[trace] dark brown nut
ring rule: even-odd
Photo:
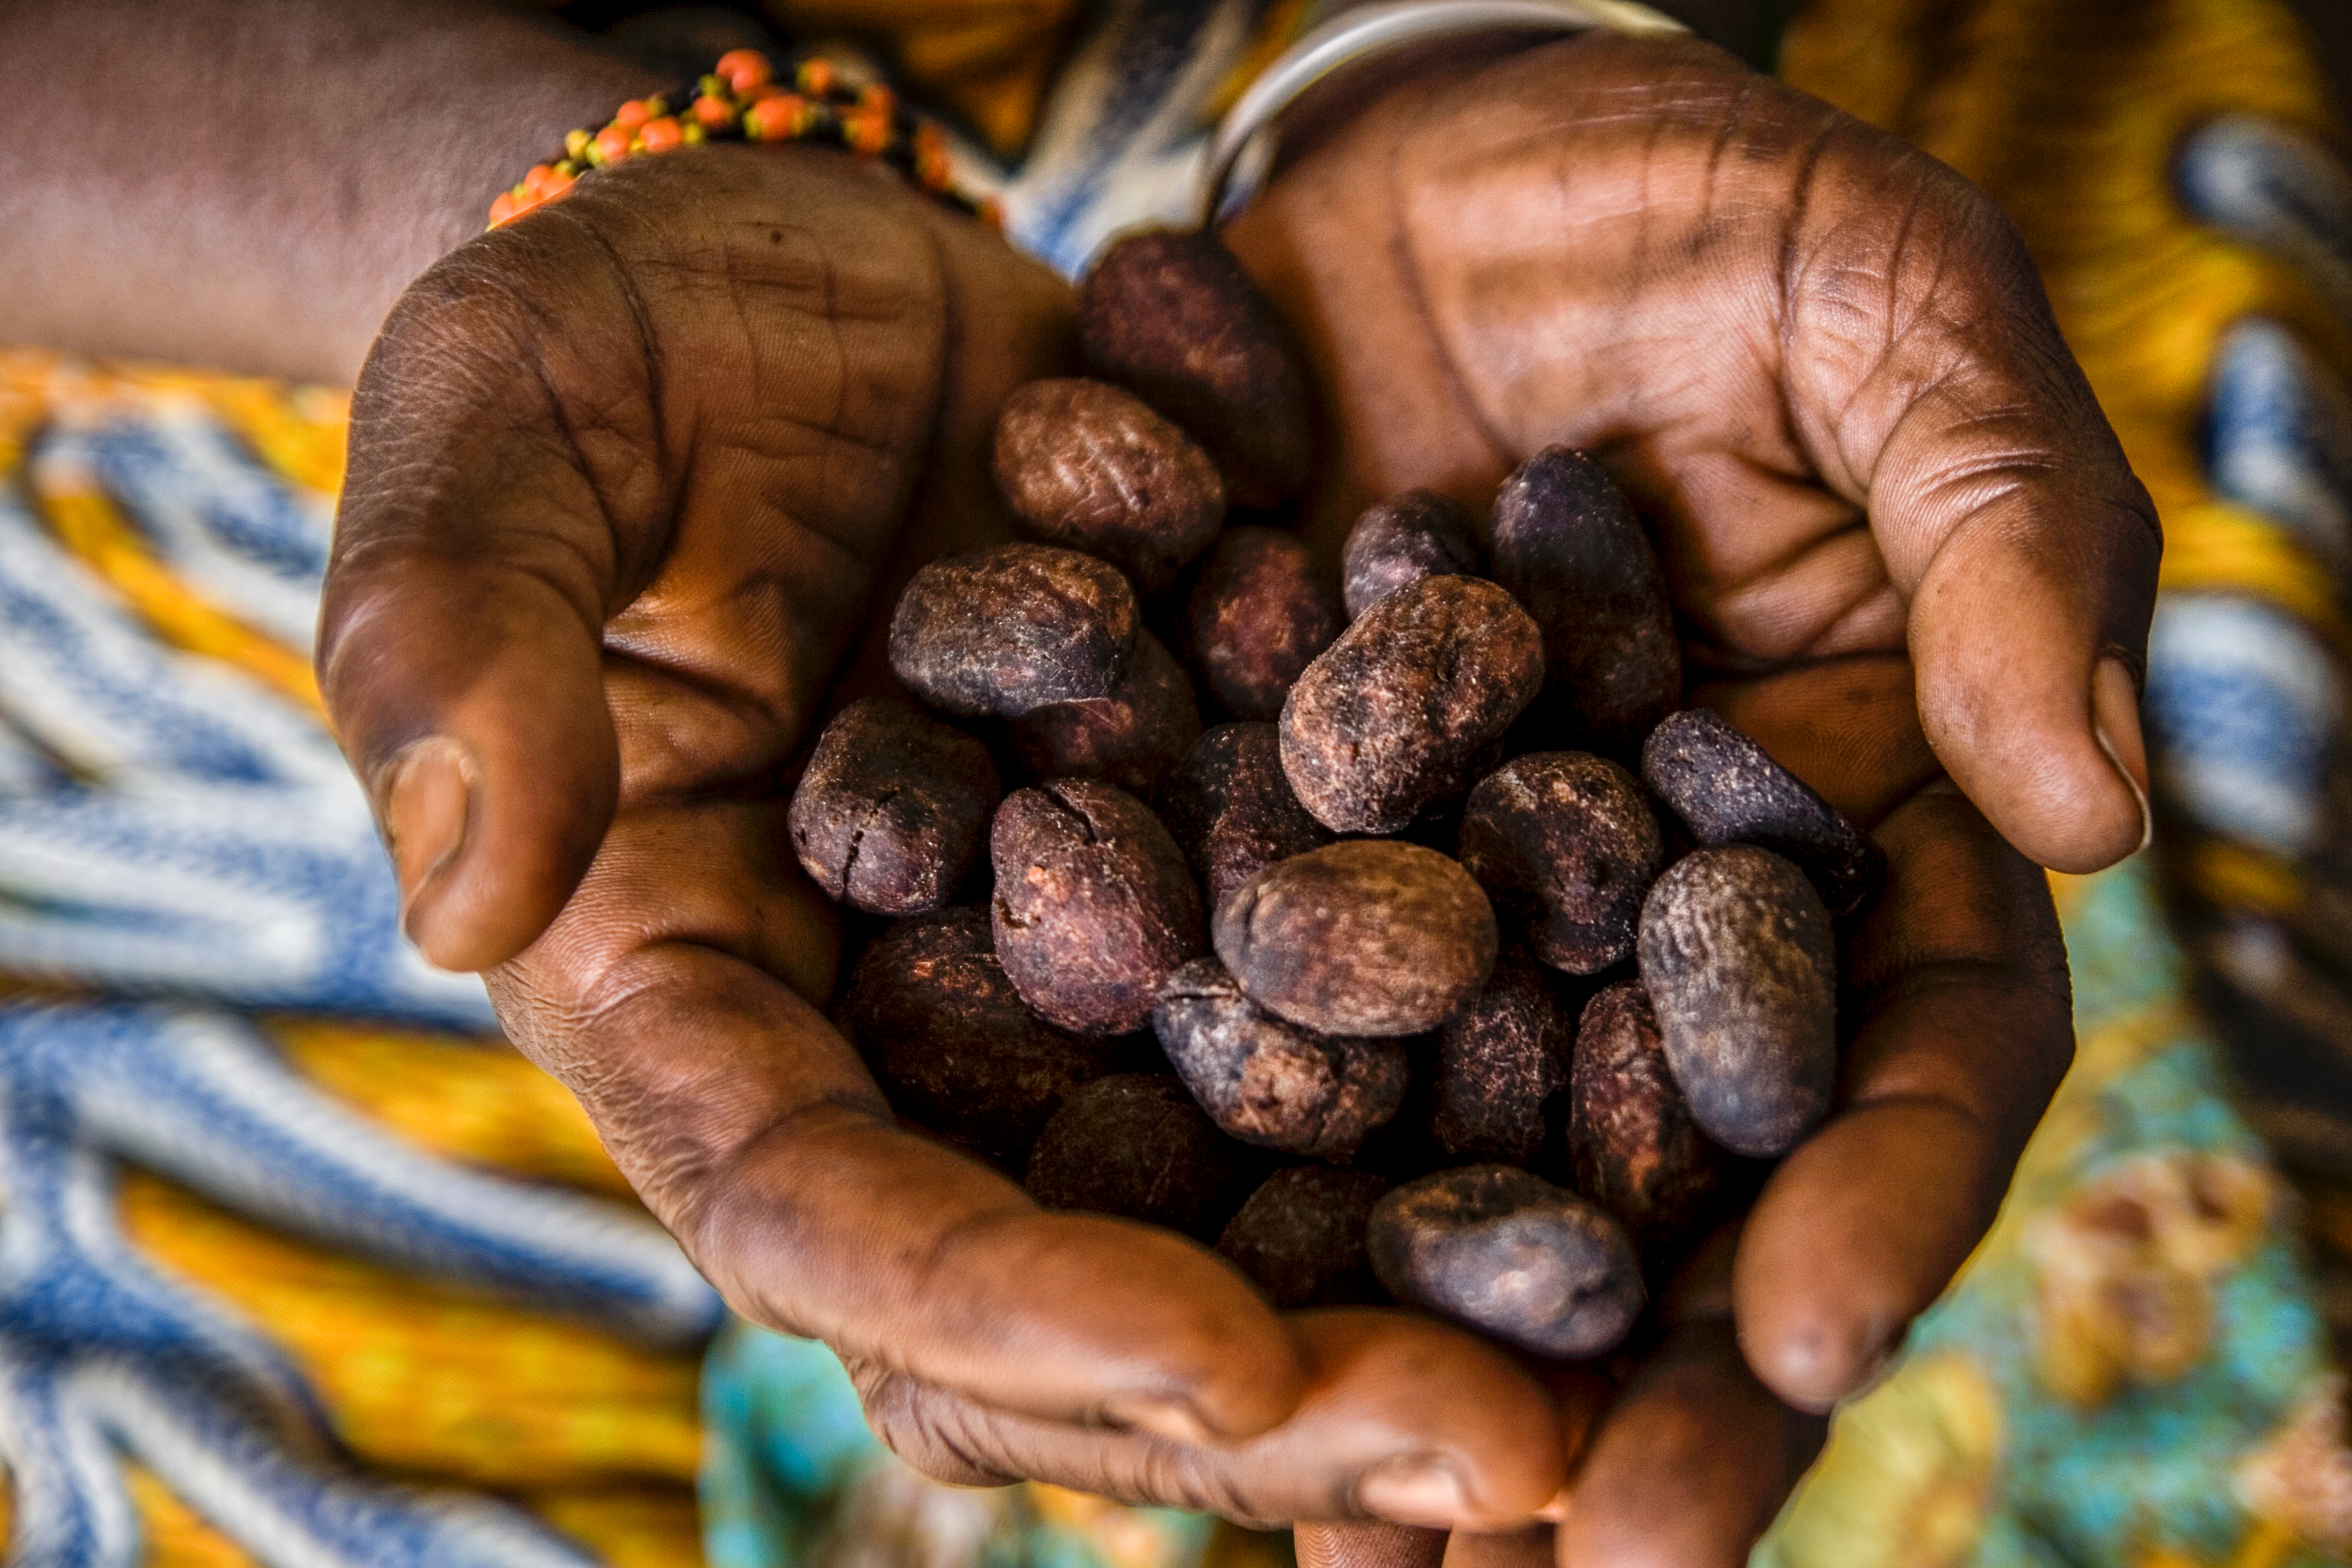
[[[1572,973],[1594,973],[1632,955],[1643,898],[1663,865],[1663,836],[1637,780],[1616,763],[1584,752],[1553,752],[1520,755],[1481,781],[1471,791],[1457,842],[1461,863],[1481,882],[1503,920],[1522,928],[1528,944],[1545,963]]]
[[[1638,942],[1641,979],[1654,1008],[1669,1068],[1699,1128],[1717,1142],[1740,1154],[1769,1158],[1788,1152],[1827,1110],[1837,1058],[1833,944],[1828,911],[1801,870],[1776,854],[1749,845],[1699,849],[1673,865],[1654,884],[1643,908]]]
[[[1379,1280],[1397,1299],[1455,1319],[1538,1355],[1568,1358],[1598,1356],[1619,1343],[1645,1302],[1640,1264],[1622,1228],[1601,1210],[1523,1170],[1487,1163],[1440,1172],[1398,1186],[1376,1205],[1367,1228],[1367,1247]]]
[[[1491,907],[1475,882],[1455,861],[1419,846],[1383,840],[1349,840],[1278,862],[1241,885],[1217,910],[1213,931],[1216,952],[1252,1000],[1289,1021],[1328,1035],[1391,1037],[1425,1033],[1456,1012],[1486,984],[1496,959],[1497,934]]]
[[[1487,984],[1465,1007],[1446,1022],[1438,1036],[1427,1092],[1429,1145],[1441,1159],[1527,1165],[1536,1161],[1546,1137],[1545,1101],[1569,1083],[1573,1019],[1559,1005],[1546,973],[1517,946],[1505,951]]]
[[[1542,629],[1547,675],[1545,696],[1529,721],[1549,745],[1570,744],[1632,761],[1649,731],[1680,701],[1681,667],[1667,586],[1655,553],[1626,500],[1595,460],[1570,447],[1553,447],[1528,460],[1505,482],[1492,510],[1487,544],[1495,579],[1517,597]]]
[[[1276,727],[1267,721],[1221,725],[1204,732],[1161,789],[1160,815],[1204,886],[1209,909],[1218,909],[1232,890],[1271,863],[1328,845],[1332,837],[1298,802],[1281,769]]]
[[[1141,798],[1151,798],[1165,775],[1181,762],[1202,731],[1191,680],[1162,643],[1148,632],[1138,632],[1125,677],[1112,696],[1101,700],[1044,706],[1009,722],[1007,735],[1014,758],[1034,777],[1090,777],[1103,779]]]
[[[1090,373],[1129,388],[1192,433],[1218,462],[1234,503],[1263,510],[1302,491],[1310,474],[1313,454],[1307,390],[1279,320],[1239,264],[1214,236],[1197,231],[1151,231],[1127,236],[1102,253],[1080,286],[1081,347]]]
[[[1217,1248],[1262,1289],[1276,1309],[1286,1310],[1312,1307],[1380,1304],[1387,1299],[1371,1270],[1364,1239],[1369,1215],[1391,1184],[1370,1173],[1306,1164],[1276,1172],[1255,1191],[1218,1237]]]
[[[1279,719],[1282,765],[1302,805],[1334,831],[1386,834],[1401,831],[1427,807],[1466,788],[1512,721],[1536,695],[1543,681],[1541,638],[1535,624],[1502,587],[1464,576],[1431,576],[1396,591],[1357,619],[1298,680]]]
[[[1116,567],[1077,552],[1033,543],[1013,543],[940,557],[919,569],[901,595],[891,621],[888,648],[891,669],[922,702],[954,714],[1014,717],[1048,704],[1110,697],[1122,679],[1139,625],[1139,609],[1132,587]]]
[[[1097,555],[1125,569],[1141,592],[1157,593],[1170,586],[1182,566],[1209,546],[1224,520],[1223,487],[1213,460],[1188,436],[1130,394],[1106,384],[1077,377],[1030,382],[1009,399],[996,426],[992,463],[1000,491],[1031,532],[1045,542]]]
[[[1130,1073],[1102,1078],[1068,1094],[1041,1133],[1029,1158],[1025,1185],[1033,1199],[1047,1209],[1088,1211],[1158,1225],[1210,1241],[1232,1215],[1241,1189],[1257,1172],[1247,1151],[1222,1136],[1176,1079],[1163,1074]]]
[[[1115,786],[1093,780],[1062,780],[1013,793],[999,808],[991,836],[996,885],[991,912],[996,952],[1021,998],[1051,1024],[1085,1034],[1118,1034],[1139,1028],[1148,1020],[1158,989],[1173,970],[1203,951],[1203,914],[1196,885],[1173,840],[1143,804]]]
[[[1567,1141],[1571,1170],[1578,1190],[1614,1215],[1644,1250],[1675,1245],[1702,1216],[1721,1179],[1722,1159],[1700,1135],[1667,1066],[1655,1014],[1638,980],[1607,985],[1587,1003],[1577,1030],[1570,1078],[1570,1105]]]
[[[1794,863],[1809,876],[1832,916],[1850,914],[1881,885],[1886,870],[1884,853],[1835,808],[1771,758],[1759,743],[1709,710],[1693,709],[1672,715],[1655,728],[1643,747],[1643,778],[1684,823],[1695,842],[1706,847],[1743,841],[1768,848]]]
[[[791,800],[786,823],[798,862],[829,897],[874,914],[908,915],[935,908],[949,900],[971,868],[1001,792],[996,770],[982,743],[892,698],[867,698],[849,704],[825,727]]]
[[[1345,1163],[1371,1131],[1392,1119],[1402,1102],[1408,1079],[1405,1048],[1396,1040],[1328,1036],[1287,1022],[1255,1004],[1218,961],[1205,957],[1180,967],[1162,986],[1150,1020],[1162,1049],[1195,1098],[1223,1131],[1242,1142]]]
[[[1274,529],[1251,526],[1228,530],[1209,556],[1189,598],[1187,609],[1194,653],[1213,693],[1238,719],[1273,720],[1299,676],[1340,631],[1341,620],[1337,598],[1313,565],[1307,548],[1295,534]]]
[[[1343,604],[1351,621],[1396,589],[1430,575],[1480,575],[1485,566],[1471,512],[1455,500],[1430,489],[1415,489],[1373,505],[1360,516],[1344,542],[1341,565]]]
[[[1080,1036],[1055,1029],[1034,1016],[1020,1000],[996,958],[986,909],[973,906],[944,910],[895,923],[867,946],[853,968],[835,1020],[864,1058],[895,1110],[935,1133],[1018,1173],[1043,1126],[1071,1090],[1129,1064],[1135,1054],[1133,1041]]]

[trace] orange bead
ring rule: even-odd
[[[801,132],[806,123],[808,107],[805,100],[795,94],[780,92],[753,103],[743,113],[744,132],[750,139],[769,142],[784,141]]]
[[[811,58],[801,62],[797,73],[798,85],[803,92],[814,96],[821,96],[832,89],[837,75],[831,61],[822,58]]]
[[[502,192],[494,199],[489,211],[489,226],[494,227],[502,226],[517,216],[519,204],[513,191]]]
[[[711,95],[705,95],[696,99],[691,107],[691,112],[696,121],[709,130],[717,130],[731,122],[736,113],[732,106],[723,100]]]
[[[576,175],[563,169],[558,169],[551,172],[544,184],[538,200],[541,202],[551,202],[568,194],[576,183]]]
[[[724,54],[717,63],[713,73],[724,79],[737,95],[746,95],[772,80],[772,66],[764,55],[756,50],[739,48]]]
[[[543,194],[547,183],[553,175],[554,172],[551,164],[540,163],[532,166],[526,174],[521,183],[526,199],[536,199]]]
[[[897,105],[895,94],[888,87],[877,83],[866,86],[859,91],[857,102],[860,108],[877,112],[887,118],[894,114]]]
[[[667,116],[646,122],[638,133],[644,151],[648,153],[660,153],[677,150],[682,143],[681,127],[677,118]]]
[[[639,130],[652,116],[648,104],[644,100],[630,100],[622,104],[614,117],[613,124],[632,132]]]
[[[597,133],[592,143],[593,152],[605,163],[615,163],[622,161],[629,154],[631,138],[628,132],[616,124],[608,126]]]
[[[945,138],[935,125],[926,122],[917,126],[912,143],[914,174],[920,188],[934,192],[945,189],[951,178],[951,165]]]
[[[853,151],[866,156],[877,155],[888,146],[891,134],[891,122],[887,116],[862,109],[844,113],[842,121],[845,143]]]

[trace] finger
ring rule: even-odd
[[[1555,1527],[1549,1523],[1538,1523],[1516,1530],[1489,1532],[1456,1531],[1448,1538],[1443,1568],[1552,1568],[1556,1552]]]
[[[919,223],[851,172],[810,160],[784,214],[776,168],[714,151],[653,187],[631,171],[463,247],[418,280],[387,322],[355,395],[351,459],[326,590],[319,664],[330,713],[393,842],[409,931],[443,967],[478,969],[509,956],[546,926],[594,852],[628,772],[760,771],[822,685],[858,616],[937,406],[944,321],[938,257]],[[750,743],[677,731],[677,705],[624,700],[618,736],[602,686],[606,623],[642,594],[707,630],[680,639],[625,630],[625,656],[677,685],[709,690]],[[671,209],[680,230],[704,235],[717,256],[677,256],[650,215]],[[698,203],[777,220],[714,226]]]
[[[1296,1527],[1294,1540],[1299,1568],[1437,1568],[1449,1560],[1451,1538],[1443,1531],[1382,1523],[1302,1523]]]
[[[871,1424],[903,1458],[943,1479],[1024,1475],[1100,1495],[1204,1510],[1247,1522],[1381,1519],[1431,1530],[1520,1525],[1559,1488],[1568,1469],[1559,1417],[1548,1392],[1511,1358],[1467,1334],[1409,1313],[1376,1310],[1335,1310],[1298,1314],[1289,1321],[1308,1366],[1306,1390],[1294,1414],[1279,1426],[1247,1440],[1215,1444],[1176,1442],[1156,1434],[1087,1428],[1019,1415],[872,1368],[859,1373]],[[1424,1536],[1382,1533],[1346,1537],[1356,1554],[1413,1553],[1431,1547]]]
[[[1738,1568],[1821,1446],[1827,1423],[1788,1408],[1759,1383],[1743,1361],[1728,1321],[1714,1318],[1680,1324],[1627,1386],[1607,1415],[1571,1488],[1566,1516],[1557,1531],[1557,1562],[1569,1568]]]
[[[2037,862],[2065,871],[2096,870],[2143,846],[2149,823],[2136,689],[2153,605],[2161,537],[2153,508],[2059,332],[2021,240],[1990,201],[1940,165],[1850,123],[1832,137],[1792,240],[1786,374],[1800,439],[1833,490],[1864,502],[1891,582],[1905,600],[1923,725],[1947,771],[2005,836]],[[1859,310],[1854,278],[1869,276],[1883,303]]]
[[[1937,1296],[1990,1223],[2021,1150],[2072,1058],[2073,1038],[2063,950],[2044,878],[2003,842],[1970,804],[1948,787],[1931,788],[1891,814],[1875,833],[1889,857],[1888,883],[1843,956],[1845,1005],[1862,1018],[1842,1066],[1838,1106],[1828,1123],[1785,1159],[1770,1177],[1740,1239],[1733,1286],[1742,1342],[1758,1375],[1789,1403],[1819,1410],[1863,1385],[1895,1350],[1906,1325]]]

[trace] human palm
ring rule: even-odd
[[[1003,1177],[902,1129],[821,1010],[837,952],[829,912],[782,847],[790,766],[827,701],[882,678],[877,620],[915,563],[1003,533],[982,461],[992,413],[1012,388],[1067,361],[1067,291],[982,232],[828,153],[717,148],[599,174],[562,203],[452,254],[396,310],[362,381],[320,663],[340,731],[387,823],[416,937],[438,963],[485,968],[516,1042],[575,1089],[645,1199],[746,1316],[834,1344],[857,1374],[877,1427],[919,1466],[966,1481],[1024,1475],[1261,1520],[1365,1518],[1494,1531],[1566,1513],[1564,1534],[1457,1538],[1455,1551],[1731,1561],[1817,1441],[1816,1410],[1865,1379],[1979,1234],[2069,1051],[2063,956],[2038,875],[1979,816],[2050,864],[2104,864],[2138,843],[2139,808],[2092,730],[2101,651],[2137,653],[2152,590],[2153,523],[2003,225],[1949,174],[1698,47],[1591,39],[1425,71],[1342,122],[1282,176],[1231,237],[1304,336],[1329,413],[1331,463],[1314,510],[1324,533],[1365,498],[1421,483],[1482,500],[1518,458],[1560,439],[1599,451],[1656,521],[1699,689],[1880,837],[1891,881],[1841,956],[1853,1029],[1837,1116],[1781,1166],[1737,1242],[1707,1254],[1665,1303],[1675,1325],[1630,1385],[1523,1360],[1401,1310],[1273,1314],[1213,1256],[1174,1236],[1108,1219],[1041,1214]],[[1373,1562],[1398,1538],[1305,1537],[1308,1553]],[[2137,765],[2126,703],[2099,707],[2109,749]]]

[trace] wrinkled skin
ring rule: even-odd
[[[2112,862],[2142,840],[2132,699],[2158,547],[2147,504],[2056,334],[2012,231],[1949,172],[1696,44],[1590,37],[1429,67],[1325,128],[1228,237],[1303,336],[1337,440],[1318,504],[1330,539],[1374,496],[1423,484],[1478,503],[1518,460],[1553,440],[1596,449],[1656,520],[1700,694],[1878,839],[1889,882],[1840,957],[1861,1009],[1832,1117],[1779,1168],[1742,1226],[1666,1296],[1664,1344],[1622,1390],[1590,1372],[1537,1368],[1443,1324],[1373,1309],[1276,1315],[1205,1248],[1112,1221],[1041,1214],[1003,1177],[902,1130],[819,1008],[834,977],[832,915],[782,846],[784,766],[829,704],[877,686],[878,623],[915,562],[1006,534],[983,473],[989,420],[1014,384],[1068,368],[1068,292],[978,231],[826,153],[719,149],[598,175],[567,200],[466,246],[415,285],[362,377],[320,658],[336,727],[386,822],[415,936],[439,963],[484,968],[516,1042],[577,1091],[637,1189],[740,1311],[843,1352],[886,1439],[930,1473],[972,1482],[1019,1475],[1259,1520],[1391,1521],[1300,1534],[1313,1568],[1385,1568],[1479,1560],[1735,1565],[1820,1441],[1819,1410],[1867,1381],[1979,1237],[2072,1048],[2063,952],[2036,859],[2077,870]]]

